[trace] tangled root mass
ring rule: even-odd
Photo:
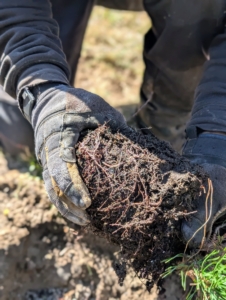
[[[122,283],[126,273],[126,264],[134,269],[138,277],[146,279],[148,288],[152,287],[152,283],[158,281],[164,269],[163,260],[171,257],[184,249],[180,228],[181,219],[190,217],[188,216],[196,210],[195,200],[202,194],[202,184],[206,179],[206,175],[200,167],[192,164],[173,150],[166,142],[160,141],[153,135],[143,135],[130,128],[125,134],[113,133],[107,126],[102,126],[97,129],[88,133],[80,143],[76,150],[78,163],[81,175],[90,193],[92,200],[92,205],[87,211],[90,216],[91,222],[89,229],[111,241],[120,245],[123,262],[115,265],[115,270],[119,277],[119,282]]]

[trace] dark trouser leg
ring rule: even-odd
[[[71,69],[71,84],[73,85],[83,39],[88,20],[93,4],[94,0],[53,0],[53,16],[58,22],[60,29],[60,35],[66,56]],[[0,141],[5,151],[14,155],[23,152],[34,152],[34,142],[33,131],[30,124],[24,118],[18,108],[17,102],[5,93],[0,86]]]
[[[189,0],[185,1],[177,0],[144,0],[144,5],[147,12],[151,18],[153,23],[153,28],[145,35],[144,58],[146,66],[143,83],[141,90],[141,106],[148,100],[148,104],[139,112],[138,121],[141,127],[152,127],[152,132],[162,139],[170,141],[177,150],[181,148],[183,141],[185,125],[189,118],[193,102],[194,91],[200,80],[202,73],[203,65],[206,59],[205,54],[205,49],[207,49],[214,35],[223,28],[219,26],[224,10],[224,0]]]
[[[63,46],[64,53],[66,54],[67,60],[71,70],[71,75],[70,82],[73,86],[74,81],[81,50],[83,40],[89,17],[93,7],[95,0],[52,0],[52,7],[53,15],[54,19],[58,22],[60,29],[60,38],[62,42]]]

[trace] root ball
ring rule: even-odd
[[[117,264],[117,273],[122,284],[125,274],[125,265],[132,267],[140,278],[147,279],[147,283],[157,282],[164,270],[163,260],[183,251],[184,245],[180,231],[181,220],[188,217],[196,208],[195,201],[203,191],[202,184],[206,179],[206,175],[200,166],[192,164],[172,149],[168,143],[159,140],[153,135],[143,135],[130,128],[125,134],[113,133],[107,126],[102,126],[97,129],[88,133],[77,147],[76,153],[81,175],[90,193],[92,200],[92,206],[87,210],[90,217],[91,223],[88,228],[112,242],[120,245],[123,263]]]

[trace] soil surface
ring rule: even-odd
[[[182,240],[180,228],[182,218],[188,218],[196,209],[196,201],[200,195],[204,193],[203,185],[206,181],[207,177],[201,167],[192,164],[173,150],[167,143],[159,140],[153,135],[145,136],[129,127],[125,137],[122,133],[114,133],[106,126],[102,126],[94,131],[89,132],[78,147],[77,152],[78,162],[83,179],[91,194],[92,206],[87,210],[91,218],[90,229],[114,243],[120,245],[122,254],[122,262],[115,264],[115,269],[121,285],[126,277],[126,265],[132,266],[138,277],[146,280],[147,289],[150,290],[159,279],[164,270],[165,265],[162,260],[170,258],[184,251],[185,246]]]
[[[9,170],[4,156],[0,154],[0,221],[1,225],[0,232],[0,300],[7,300],[87,300],[141,300],[153,300],[157,298],[155,290],[150,294],[146,291],[145,282],[139,280],[132,271],[128,271],[123,286],[118,285],[118,279],[112,266],[120,249],[116,246],[108,243],[103,239],[97,237],[66,221],[58,215],[57,211],[50,203],[47,197],[41,180],[30,175],[26,166],[18,161],[10,161],[11,168],[16,167],[20,170]],[[165,282],[166,292],[157,299],[181,300],[182,296],[178,278],[174,278]]]
[[[75,299],[80,300],[112,300],[117,299],[124,300],[131,299],[135,300],[142,299],[156,299],[155,291],[151,295],[146,291],[144,283],[139,280],[132,271],[128,274],[123,286],[119,286],[118,279],[112,266],[119,248],[109,244],[102,239],[88,233],[72,224],[67,224],[63,218],[59,217],[56,209],[52,206],[47,198],[42,182],[39,178],[30,176],[27,169],[23,164],[18,166],[20,170],[8,170],[6,159],[1,154],[0,159],[0,221],[1,225],[0,232],[0,300],[19,300],[23,299],[32,300],[58,300],[62,299],[69,300]],[[168,291],[172,296],[172,286],[176,285],[172,282]],[[11,164],[12,168],[16,163]]]

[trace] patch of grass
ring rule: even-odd
[[[42,168],[40,164],[38,162],[35,156],[36,155],[31,155],[28,160],[28,165],[29,173],[33,176],[38,177],[42,177]]]
[[[168,267],[163,275],[163,279],[175,272],[179,273],[181,278],[181,284],[185,291],[187,290],[187,285],[188,277],[192,282],[189,286],[187,295],[186,299],[189,300],[197,299],[198,300],[226,300],[226,248],[221,249],[216,249],[212,251],[204,257],[199,256],[185,256],[184,254],[180,254],[176,256],[165,261],[166,264],[172,263],[175,259],[177,260],[183,258],[182,262],[179,263],[174,266]]]

